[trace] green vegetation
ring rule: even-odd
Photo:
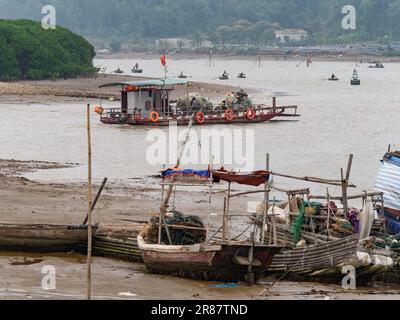
[[[92,74],[96,70],[91,63],[95,55],[93,46],[80,36],[75,35],[70,31],[64,28],[58,27],[54,30],[44,30],[40,23],[27,20],[0,20],[0,80],[5,81],[24,79],[37,79],[69,77]]]
[[[309,43],[346,43],[370,41],[380,41],[384,38],[388,41],[400,40],[400,0],[245,0],[96,0],[14,0],[16,1],[0,0],[0,12],[3,17],[12,18],[29,18],[35,20],[42,20],[41,10],[44,5],[54,5],[57,12],[57,23],[91,39],[104,40],[110,45],[112,39],[123,43],[146,39],[174,38],[181,37],[192,39],[194,44],[201,43],[201,39],[207,39],[217,43],[239,43],[265,44],[274,40],[273,31],[280,28],[302,28],[310,33]],[[353,4],[357,12],[357,30],[343,30],[341,26],[343,5]]]

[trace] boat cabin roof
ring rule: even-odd
[[[188,81],[187,80],[177,79],[152,79],[150,80],[140,80],[136,81],[118,82],[109,83],[101,85],[99,88],[117,86],[134,86],[140,88],[165,87],[164,86],[172,85],[170,86],[177,85],[187,85]]]

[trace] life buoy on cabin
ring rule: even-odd
[[[137,89],[135,86],[129,85],[127,87],[126,85],[125,91],[129,92],[134,91],[138,90]]]
[[[205,116],[203,112],[198,112],[196,115],[196,120],[198,124],[200,124],[204,123],[205,119]]]
[[[104,111],[104,110],[101,106],[97,106],[94,108],[94,112],[99,113],[97,114],[102,115]]]
[[[229,110],[228,108],[225,112],[225,117],[227,121],[232,121],[234,118],[234,114],[233,110],[229,108]]]
[[[150,118],[151,122],[156,123],[154,122],[158,122],[159,118],[159,114],[155,111],[154,111],[150,113]]]
[[[255,112],[254,108],[251,107],[247,109],[246,114],[246,118],[249,120],[253,120],[255,117]]]

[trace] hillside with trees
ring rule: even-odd
[[[216,42],[238,43],[242,42],[263,43],[273,41],[273,31],[282,28],[302,28],[310,33],[310,43],[348,43],[358,41],[395,41],[400,40],[400,0],[263,0],[112,0],[68,0],[0,0],[0,16],[6,18],[27,18],[37,20],[42,20],[41,8],[45,5],[54,5],[57,11],[57,23],[70,29],[90,39],[110,40],[126,42],[147,39],[173,38],[206,39]],[[353,4],[357,12],[357,30],[343,30],[341,26],[343,5]]]
[[[33,79],[33,80],[50,78],[54,79],[63,77],[63,78],[93,74],[95,70],[92,64],[95,54],[93,46],[83,38],[62,27],[58,27],[53,30],[47,30],[43,29],[41,23],[27,20],[0,20],[0,80],[4,81],[24,79]]]

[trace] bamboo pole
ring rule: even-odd
[[[88,236],[87,259],[87,300],[91,300],[91,271],[92,249],[92,232],[93,234],[92,225],[92,154],[91,139],[90,116],[90,104],[87,104],[87,131],[88,153]]]
[[[345,215],[346,213],[347,215],[348,207],[347,190],[348,188],[351,170],[352,166],[353,158],[354,157],[353,154],[350,154],[348,161],[348,163],[345,178],[343,175],[343,169],[341,170],[342,188],[342,193],[343,197],[342,201],[344,208]]]
[[[97,203],[98,199],[99,199],[104,188],[106,184],[108,179],[106,178],[105,177],[99,189],[93,202],[91,206],[91,211],[93,212]],[[84,220],[82,224],[82,225],[86,225],[88,221],[88,215],[87,215]]]
[[[353,200],[363,198],[366,196],[370,197],[377,196],[383,196],[383,193],[377,192],[372,192],[365,194],[366,193],[360,194],[347,196],[348,201],[349,200]],[[319,195],[309,195],[309,198],[312,199],[318,200],[322,200],[326,199],[326,194],[325,196]],[[341,201],[343,198],[340,196],[331,196],[330,199],[333,200]]]
[[[163,224],[165,224],[165,228],[168,239],[170,246],[172,242],[168,227],[165,220],[165,216],[170,198],[172,194],[174,186],[175,178],[173,176],[172,181],[167,190],[167,193],[160,209],[160,215],[162,219],[161,219]],[[175,168],[178,168],[180,165],[184,150],[186,145],[189,140],[190,136],[190,132],[193,124],[193,116],[192,116],[189,123],[187,136],[178,156],[177,162]]]
[[[271,172],[271,174],[276,176],[293,179],[323,184],[338,186],[341,186],[341,180],[328,179],[324,179],[315,177],[301,177],[290,175],[275,172]],[[352,184],[349,184],[348,187],[355,188],[356,188],[356,185]]]
[[[227,221],[226,216],[227,218],[226,209],[227,203],[227,199],[225,196],[224,200],[223,211],[223,217],[222,234],[222,238],[225,242],[227,239]]]
[[[230,228],[230,216],[229,218],[230,202],[231,186],[231,182],[229,180],[228,187],[228,193],[226,207],[226,229],[228,240],[229,245],[231,243]]]
[[[266,220],[268,212],[269,198],[268,185],[268,181],[265,181],[264,186],[264,210],[262,227],[261,234],[261,243],[264,243],[265,237],[265,233],[264,233],[266,222]],[[266,157],[266,171],[269,171],[270,161],[269,154],[267,154]]]
[[[330,235],[329,229],[330,225],[330,210],[331,212],[330,208],[331,204],[330,203],[331,200],[328,188],[326,189],[327,191],[327,212],[328,216],[327,221],[327,234]]]

